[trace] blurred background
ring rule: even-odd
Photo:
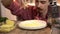
[[[6,17],[10,19],[11,20],[16,20],[16,16],[12,15],[9,9],[5,8],[2,4],[1,2],[1,15],[2,17]],[[12,19],[12,17],[13,17],[13,18]]]

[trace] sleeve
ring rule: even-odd
[[[12,14],[15,15],[19,15],[20,10],[19,12],[18,10],[20,9],[20,5],[16,2],[12,2],[10,6],[6,8],[10,9]]]

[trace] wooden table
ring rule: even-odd
[[[25,30],[21,29],[16,26],[16,28],[10,32],[6,33],[0,33],[1,34],[51,34],[51,29],[48,27],[38,30]]]
[[[8,33],[0,33],[1,34],[51,34],[51,32],[50,28],[46,27],[48,28],[46,28],[39,30],[32,31],[28,30],[22,30],[18,28],[17,28],[12,31]]]

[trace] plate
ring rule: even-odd
[[[47,25],[46,21],[40,20],[28,20],[20,22],[19,21],[18,25],[20,28],[27,29],[38,29],[45,28]]]

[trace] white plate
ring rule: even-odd
[[[19,22],[18,25],[20,28],[27,29],[39,29],[44,28],[48,25],[47,24],[45,21],[41,20],[27,20],[25,21]]]

